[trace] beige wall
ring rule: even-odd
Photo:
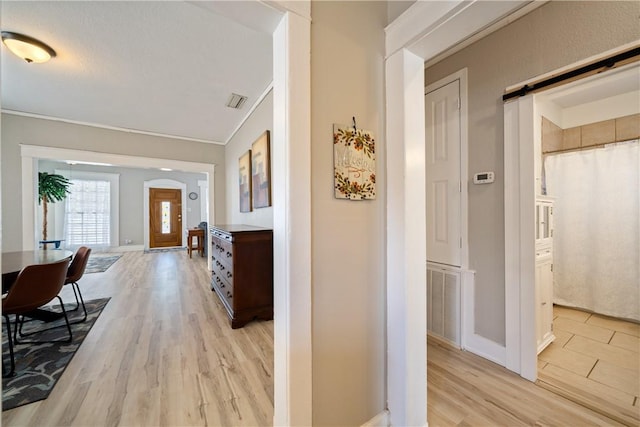
[[[227,188],[226,195],[226,221],[230,224],[245,224],[273,228],[273,207],[260,208],[244,214],[239,211],[238,166],[239,157],[251,148],[252,143],[267,130],[273,132],[273,91],[271,91],[260,104],[229,142],[225,145],[225,164]]]
[[[2,141],[1,150],[2,208],[3,252],[22,250],[22,218],[20,181],[21,177],[21,167],[20,144],[84,150],[97,152],[216,164],[215,190],[216,202],[216,218],[224,220],[225,181],[224,164],[224,146],[178,140],[53,121],[6,114],[2,114],[2,125],[0,137]]]
[[[385,168],[384,117],[384,29],[387,17],[386,2],[322,2],[312,2],[311,51],[311,159],[312,229],[313,425],[361,425],[385,408]],[[356,117],[358,127],[372,131],[376,139],[377,173],[377,200],[349,201],[334,199],[332,124],[350,124],[352,116]]]
[[[640,38],[638,19],[640,12],[640,2],[568,2],[552,1],[522,18],[425,70],[426,85],[468,66],[469,90],[469,175],[481,171],[496,171],[496,182],[491,185],[469,185],[469,220],[470,268],[476,270],[476,333],[501,344],[505,343],[504,292],[504,228],[503,153],[503,110],[501,97],[506,87]]]

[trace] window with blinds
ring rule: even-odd
[[[79,245],[110,246],[111,242],[111,186],[108,180],[71,179],[70,193],[66,198],[65,221],[65,237],[67,245]]]

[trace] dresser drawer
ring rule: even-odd
[[[230,242],[214,237],[212,240],[212,251],[213,255],[221,261],[225,261],[229,265],[233,265],[233,246]]]
[[[210,231],[211,240],[210,244],[212,267],[211,287],[220,299],[227,312],[232,328],[238,328],[253,320],[269,320],[273,318],[273,230],[256,227],[241,225],[221,225],[212,227]]]
[[[232,286],[228,281],[223,278],[225,277],[218,272],[219,271],[213,270],[212,273],[212,279],[211,283],[212,285],[212,289],[215,288],[219,289],[224,290],[231,288],[232,288]]]

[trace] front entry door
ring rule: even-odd
[[[461,157],[460,104],[460,80],[456,80],[446,85],[426,94],[425,104],[426,122],[426,192],[427,214],[427,261],[457,266],[461,266],[462,237],[461,230]]]
[[[149,188],[149,218],[150,248],[175,247],[182,246],[182,195],[180,189]]]

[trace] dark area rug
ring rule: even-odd
[[[110,298],[85,301],[88,315],[87,321],[71,325],[73,338],[71,343],[56,343],[18,344],[14,346],[16,366],[15,376],[2,379],[2,411],[41,400],[46,399],[106,305]],[[68,337],[67,326],[63,326],[25,338],[38,341],[64,339]],[[27,332],[65,324],[64,318],[51,322],[31,321],[25,323],[23,330]],[[6,339],[6,326],[3,318],[2,331],[3,369],[10,366],[8,346]],[[83,314],[81,307],[78,311],[68,312],[70,321],[82,318]],[[67,311],[76,304],[64,304]],[[60,311],[60,306],[54,306],[54,311]],[[10,315],[12,323],[12,331],[14,317]]]
[[[93,273],[104,272],[118,260],[122,255],[120,254],[90,254],[85,271],[85,273]]]

